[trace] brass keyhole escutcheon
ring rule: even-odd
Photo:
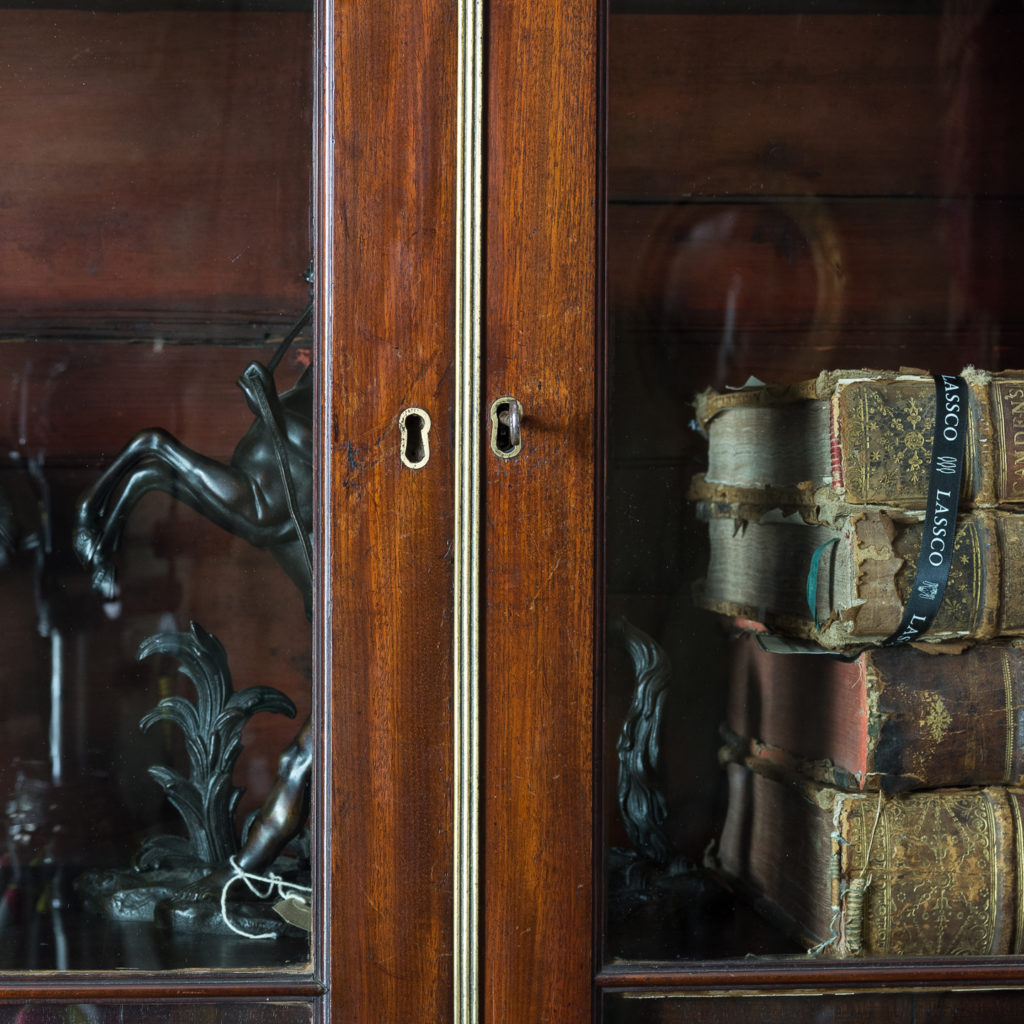
[[[522,428],[523,408],[520,402],[512,396],[504,396],[493,401],[490,411],[491,428],[491,447],[494,454],[503,459],[509,459],[518,455],[522,449]]]
[[[399,417],[399,425],[401,433],[401,442],[400,453],[402,464],[411,469],[421,469],[426,465],[430,457],[429,434],[431,427],[431,418],[425,410],[417,407],[410,407],[402,412]]]

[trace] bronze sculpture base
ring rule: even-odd
[[[281,901],[275,896],[259,900],[240,879],[231,885],[225,905],[229,923],[222,912],[221,897],[223,882],[203,869],[102,871],[81,875],[75,886],[90,911],[111,920],[125,922],[151,922],[160,930],[166,932],[229,935],[242,933],[246,936],[300,936],[309,929],[302,926],[302,915],[293,913],[288,907],[281,908],[294,924],[289,922],[276,907]]]

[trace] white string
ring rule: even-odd
[[[243,871],[233,856],[228,860],[234,873],[226,880],[222,888],[220,902],[222,919],[231,931],[243,937],[253,939],[273,939],[277,937],[277,932],[269,932],[254,934],[241,929],[229,920],[227,909],[227,898],[230,887],[238,880],[243,880],[251,892],[259,899],[269,899],[275,892],[280,899],[292,901],[308,906],[312,888],[285,881],[276,874],[261,875]],[[265,885],[265,891],[259,890],[258,885]]]

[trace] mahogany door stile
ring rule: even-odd
[[[594,572],[595,343],[597,259],[596,180],[598,3],[574,0],[554,5],[534,0],[500,0],[489,5],[486,243],[485,406],[508,394],[523,404],[522,452],[507,461],[484,449],[484,688],[482,1021],[574,1022],[591,1020],[593,892],[592,871]]]
[[[451,433],[453,308],[455,35],[449,6],[431,0],[418,4],[338,4],[329,15],[326,55],[336,74],[325,126],[328,178],[322,198],[323,219],[332,225],[322,237],[334,296],[324,313],[331,327],[332,392],[326,395],[325,433],[330,465],[330,492],[325,495],[331,575],[328,652],[332,674],[329,801],[331,900],[329,969],[331,1020],[447,1022],[452,1013],[452,894],[451,877],[452,479]],[[424,409],[432,418],[429,461],[413,470],[401,461],[399,415],[410,406]]]

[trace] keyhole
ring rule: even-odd
[[[509,459],[519,454],[522,448],[521,425],[523,411],[521,403],[511,396],[505,396],[496,400],[491,406],[490,415],[492,425],[491,438],[492,451],[501,458]]]
[[[401,447],[400,452],[402,464],[411,469],[420,469],[429,461],[429,432],[431,428],[431,419],[424,409],[413,407],[405,410],[400,414],[399,423],[401,434]]]

